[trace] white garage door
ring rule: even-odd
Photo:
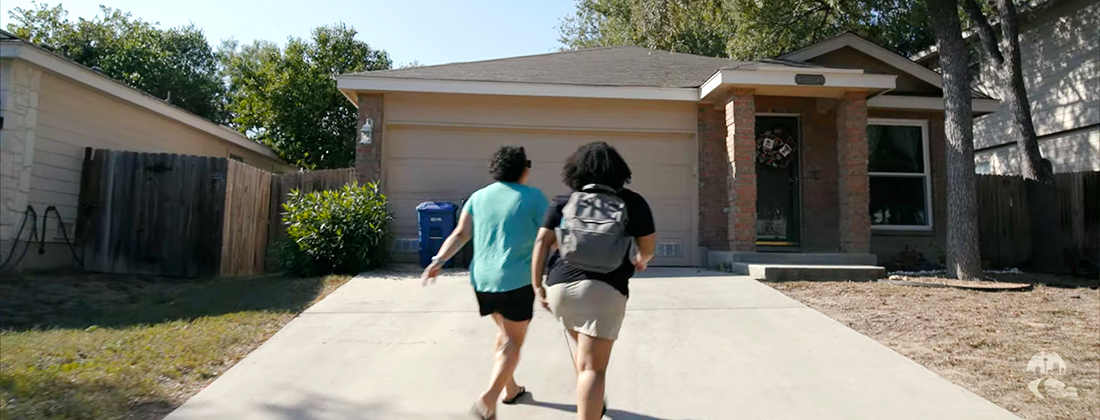
[[[687,133],[634,133],[558,130],[495,129],[413,124],[386,124],[384,155],[386,189],[395,214],[395,234],[399,241],[415,239],[417,227],[414,208],[418,203],[429,200],[451,201],[457,203],[492,180],[488,174],[488,163],[494,151],[501,145],[522,145],[533,162],[531,184],[539,188],[550,198],[569,193],[560,180],[562,161],[578,147],[591,141],[606,141],[618,149],[630,165],[634,175],[629,187],[645,197],[654,211],[659,247],[654,265],[675,266],[696,266],[696,192],[695,163],[697,159],[694,135]]]

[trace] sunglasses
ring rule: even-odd
[[[532,161],[530,160],[526,160],[526,167],[528,168],[532,168]]]

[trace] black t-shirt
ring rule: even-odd
[[[586,280],[593,280],[602,281],[612,286],[625,295],[629,295],[628,282],[635,272],[634,266],[630,259],[630,255],[624,255],[622,265],[613,271],[608,273],[593,272],[569,266],[560,258],[560,254],[556,249],[548,260],[548,276],[546,284],[551,285]],[[655,225],[651,210],[644,198],[634,192],[624,188],[617,194],[626,204],[627,216],[626,233],[635,238],[651,235],[655,232]],[[568,196],[555,199],[551,204],[546,214],[542,227],[549,229],[554,229],[560,225],[563,214],[563,209],[568,201]]]

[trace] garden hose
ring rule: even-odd
[[[74,243],[68,236],[59,212],[55,206],[48,206],[43,215],[41,233],[37,225],[37,214],[33,207],[28,205],[24,213],[24,218],[17,233],[13,238],[13,242],[8,254],[4,261],[0,266],[0,271],[8,271],[17,267],[37,238],[39,244],[38,255],[45,254],[45,248],[46,230],[49,213],[53,213],[66,244],[80,268],[84,267],[83,261],[76,252]],[[29,221],[31,225],[31,230],[23,250],[14,260],[19,239]]]

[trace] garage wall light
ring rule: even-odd
[[[373,118],[368,117],[362,126],[359,144],[372,144],[373,127],[374,123]]]

